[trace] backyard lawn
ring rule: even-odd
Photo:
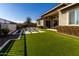
[[[8,47],[9,50],[7,55],[12,56],[24,56],[26,54],[28,56],[79,56],[79,38],[76,38],[68,36],[62,35],[58,33],[51,31],[47,30],[43,30],[46,31],[41,33],[36,33],[28,34],[26,35],[26,39],[24,42],[24,37],[21,38],[23,39],[17,40],[11,45],[11,44],[8,46],[13,46],[9,49]],[[26,45],[25,43],[26,41]],[[26,47],[26,51],[25,49]]]
[[[8,53],[7,55],[10,56],[24,56],[24,39],[23,38],[19,40],[17,40],[15,41],[12,47]]]
[[[25,54],[25,50],[24,45],[25,47],[24,40],[24,36],[21,36],[23,37],[19,40],[11,40],[4,48],[3,50],[2,48],[2,51],[0,53],[2,56],[24,56]]]
[[[79,56],[79,39],[77,38],[72,37],[59,34],[55,32],[46,30],[45,32],[41,33],[28,34],[27,37],[26,41],[27,45],[26,43],[27,47],[27,55],[30,56],[73,56],[71,55],[76,56],[74,55],[78,56],[77,55]]]

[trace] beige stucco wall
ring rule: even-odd
[[[44,26],[44,20],[42,19],[43,20],[38,20],[37,22],[37,26]],[[40,21],[40,25],[39,23]]]
[[[77,4],[75,5],[70,7],[61,11],[59,11],[59,26],[79,26],[75,24],[69,24],[69,11],[73,9],[79,8],[79,4]]]
[[[62,13],[60,10],[59,15],[59,26],[64,26],[68,25],[68,22],[69,12]]]

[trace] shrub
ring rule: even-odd
[[[17,26],[17,29],[22,29],[22,26]]]
[[[43,26],[37,26],[37,28],[45,29],[45,27]]]
[[[5,37],[9,32],[9,29],[8,28],[5,28],[1,29],[1,31]]]
[[[60,26],[58,27],[57,28],[58,32],[59,32],[71,35],[79,36],[79,26]]]
[[[36,27],[37,26],[36,23],[31,23],[29,24],[25,24],[27,28],[28,27]]]
[[[0,28],[0,37],[2,33],[1,29]]]

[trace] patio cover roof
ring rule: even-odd
[[[47,11],[46,13],[42,14],[42,16],[43,16],[49,13],[59,7],[63,5],[65,3],[62,3],[53,8]]]
[[[73,3],[69,5],[59,9],[58,11],[63,10],[72,6],[78,3]]]

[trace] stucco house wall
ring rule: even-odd
[[[74,10],[79,9],[79,4],[76,4],[72,6],[65,9],[59,11],[59,26],[79,26],[79,24],[69,24],[69,20],[71,20],[69,18],[69,14],[71,13],[68,13],[72,10]],[[72,17],[73,17],[73,16],[72,15]],[[74,18],[74,20],[75,20],[75,19]]]
[[[37,22],[37,26],[44,26],[44,20],[42,19],[43,20],[38,20]]]
[[[69,18],[68,20],[69,14],[69,12],[66,12],[64,13],[60,11],[59,14],[59,26],[67,26],[68,24],[68,22]]]

